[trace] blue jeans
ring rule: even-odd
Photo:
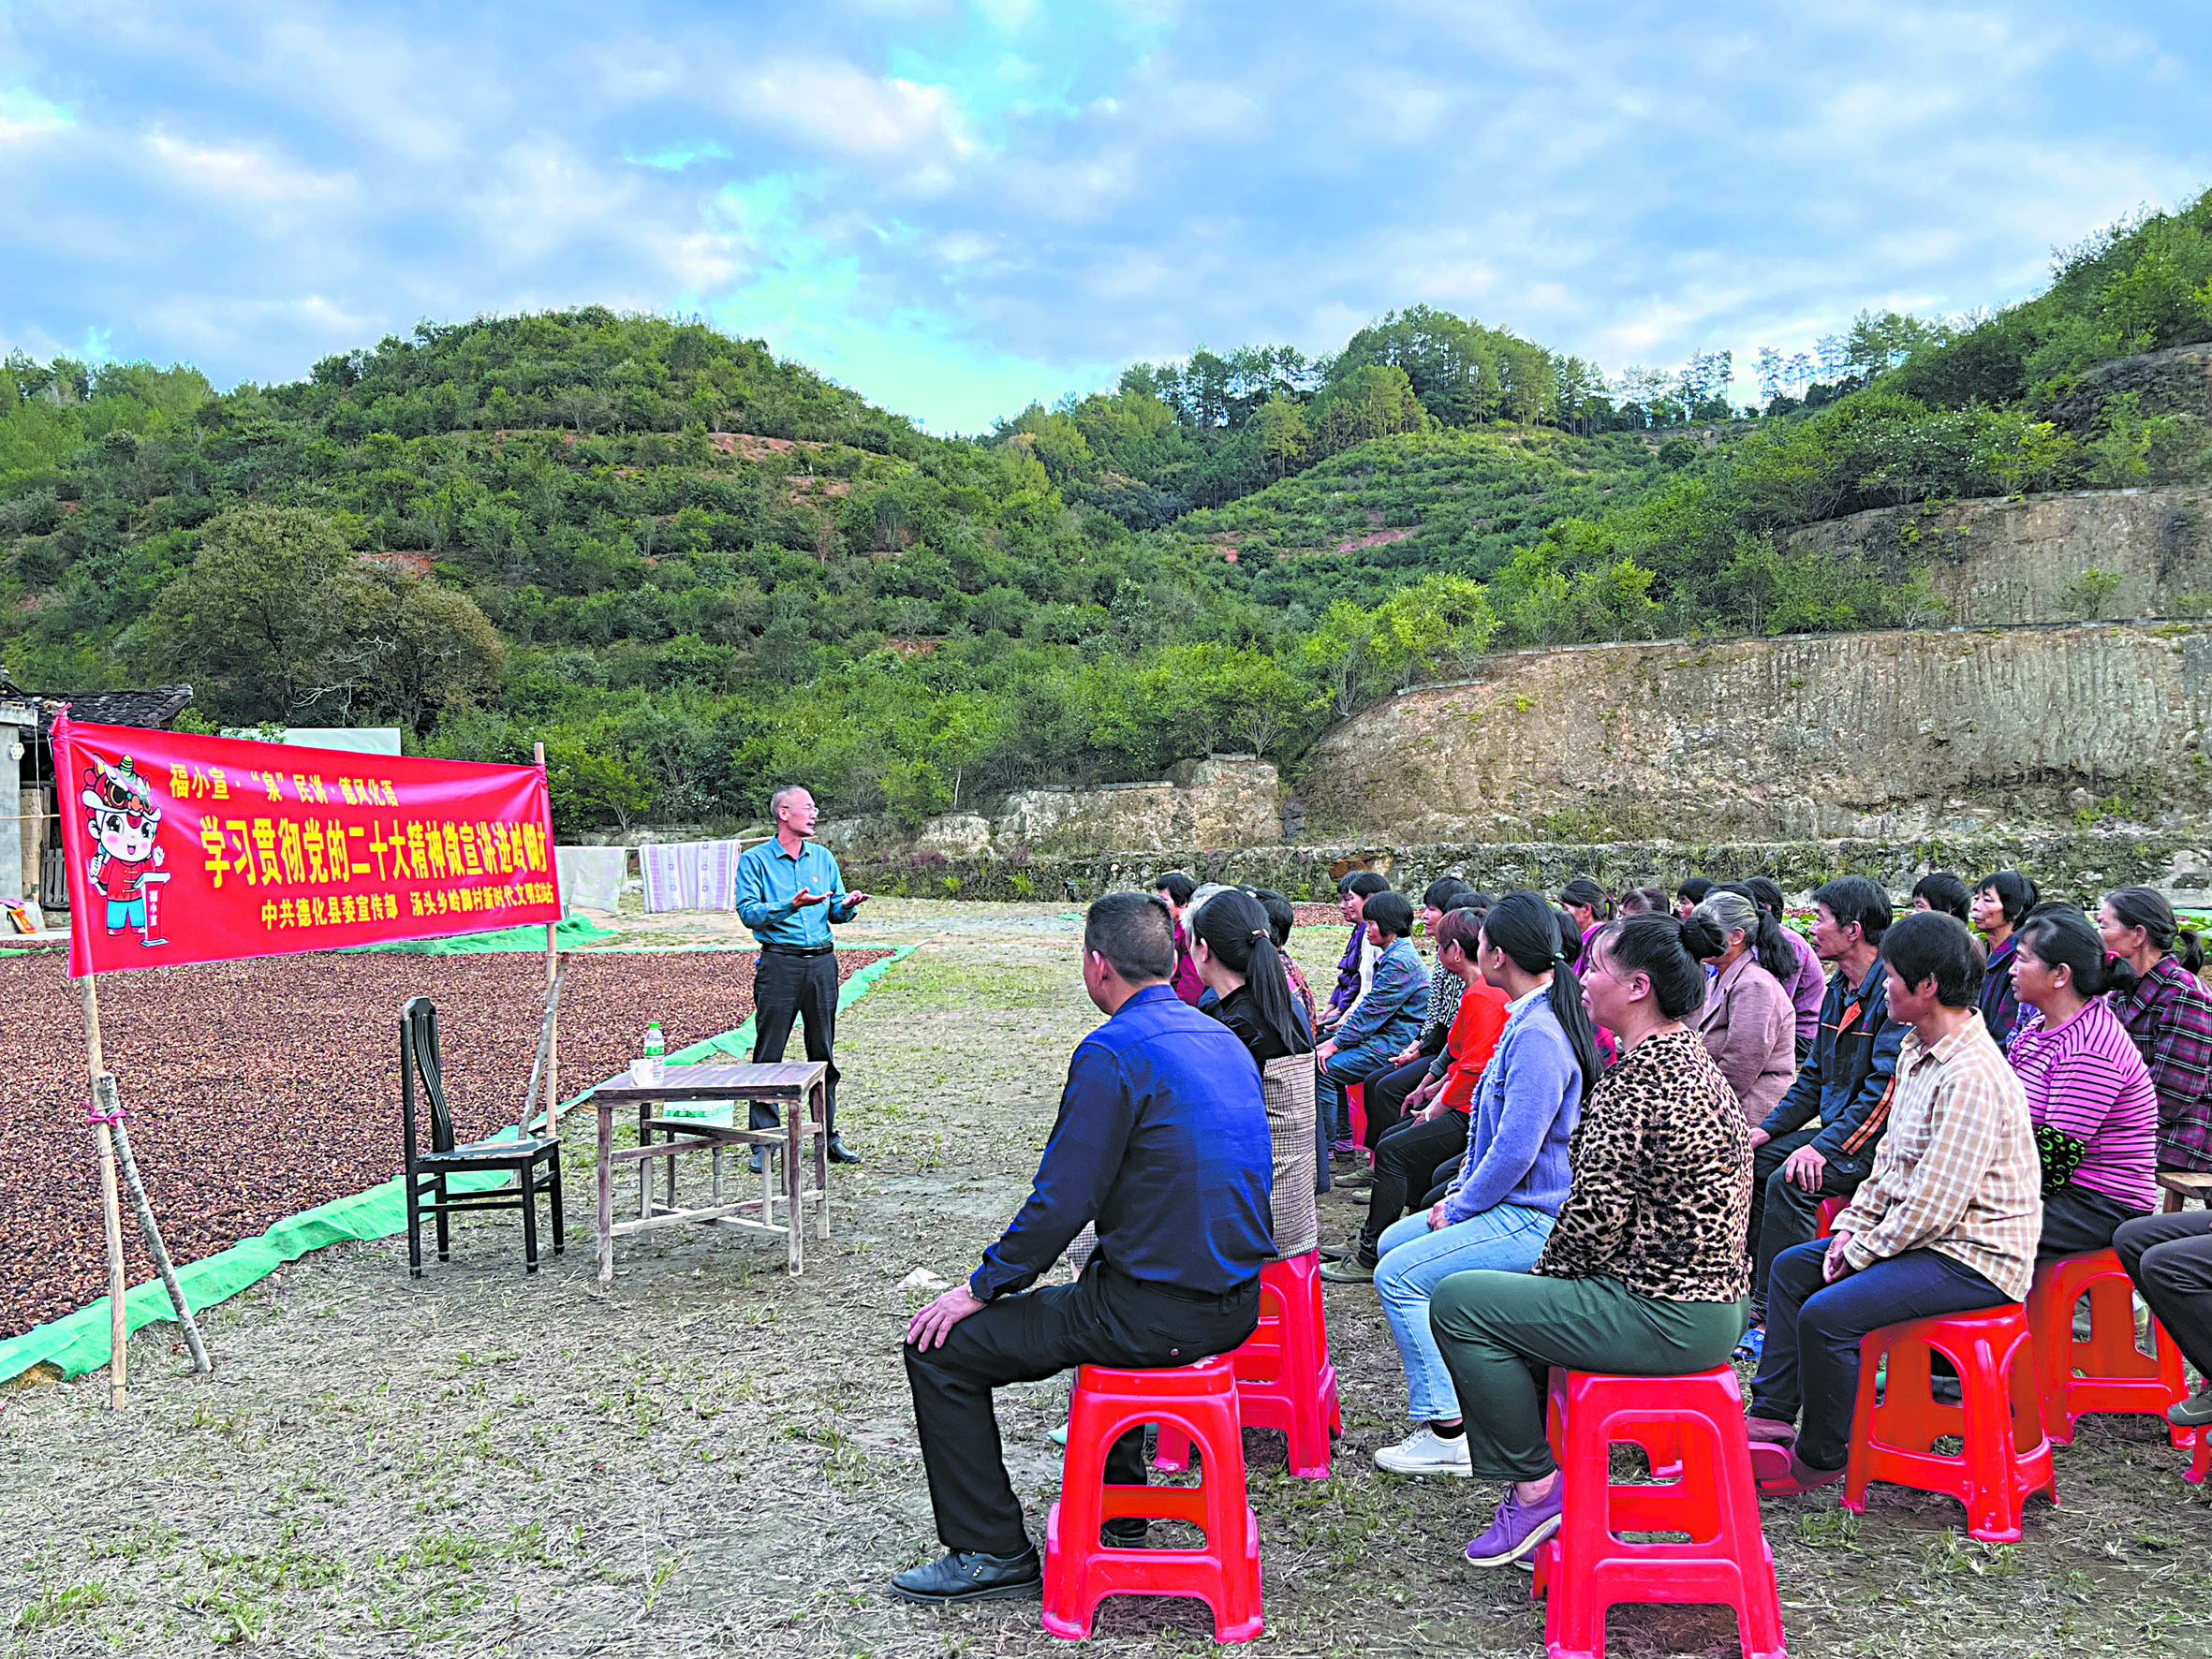
[[[1393,1025],[1360,1046],[1335,1053],[1317,1070],[1317,1118],[1333,1127],[1337,1139],[1350,1138],[1349,1108],[1344,1094],[1345,1085],[1364,1082],[1390,1069],[1393,1060],[1413,1038],[1403,1034],[1400,1025]]]
[[[1916,1250],[1876,1262],[1832,1284],[1824,1283],[1822,1266],[1829,1241],[1819,1240],[1784,1250],[1775,1260],[1768,1290],[1766,1334],[1749,1415],[1787,1423],[1803,1417],[1795,1448],[1804,1462],[1822,1472],[1845,1467],[1860,1375],[1860,1340],[1873,1329],[1905,1321],[2005,1305],[2013,1299],[1979,1272],[1934,1250]]]
[[[1374,1282],[1400,1354],[1408,1381],[1409,1416],[1418,1422],[1454,1418],[1462,1415],[1452,1380],[1431,1330],[1428,1300],[1437,1285],[1451,1274],[1478,1270],[1525,1273],[1533,1267],[1552,1230],[1556,1218],[1539,1210],[1502,1203],[1446,1228],[1431,1232],[1425,1211],[1402,1219],[1384,1230],[1379,1241],[1380,1256]]]

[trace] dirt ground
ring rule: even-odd
[[[134,1342],[132,1404],[105,1412],[101,1379],[26,1383],[0,1396],[0,1526],[22,1546],[0,1553],[0,1653],[197,1655],[226,1646],[290,1654],[681,1655],[745,1652],[885,1659],[1057,1653],[1029,1602],[936,1613],[890,1599],[884,1578],[936,1552],[897,1349],[913,1270],[961,1277],[1025,1196],[1072,1045],[1096,1020],[1076,979],[1076,926],[1061,908],[891,902],[845,942],[921,945],[843,1020],[841,1122],[867,1162],[836,1172],[834,1236],[792,1280],[774,1241],[721,1233],[656,1234],[621,1246],[612,1291],[597,1291],[586,1231],[534,1282],[522,1276],[511,1216],[459,1226],[453,1261],[410,1282],[400,1240],[329,1250],[300,1261],[207,1317],[218,1372],[190,1376],[168,1326]],[[1817,1496],[1765,1506],[1793,1654],[2212,1654],[2212,1515],[2149,1419],[2096,1417],[2057,1459],[2062,1509],[2032,1502],[2022,1545],[1986,1548],[1965,1539],[1954,1504],[1879,1486],[1863,1520]],[[1368,1454],[1404,1432],[1404,1387],[1372,1291],[1332,1285],[1327,1301],[1348,1429],[1330,1481],[1289,1478],[1278,1435],[1247,1433],[1251,1495],[1260,1519],[1269,1629],[1255,1652],[1290,1655],[1542,1652],[1541,1615],[1519,1572],[1471,1572],[1459,1556],[1498,1495],[1484,1482],[1427,1483],[1379,1475]],[[1001,1395],[1009,1462],[1038,1536],[1058,1477],[1059,1383]],[[1196,1602],[1117,1600],[1101,1609],[1093,1646],[1109,1653],[1174,1654],[1210,1647],[1211,1623]],[[1615,1655],[1733,1654],[1733,1623],[1715,1609],[1619,1608],[1610,1627]],[[1313,929],[1297,941],[1310,975],[1334,964],[1337,930]],[[1323,1237],[1340,1241],[1357,1226],[1356,1195],[1324,1199]],[[639,927],[669,942],[713,933],[715,922],[660,918]],[[589,1177],[589,1113],[569,1126],[570,1169]]]

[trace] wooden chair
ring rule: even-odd
[[[406,1201],[411,1277],[423,1276],[421,1221],[425,1210],[435,1217],[438,1260],[450,1261],[450,1214],[469,1210],[522,1210],[525,1271],[535,1273],[539,1266],[536,1199],[540,1189],[549,1194],[554,1255],[564,1254],[565,1241],[558,1138],[547,1137],[479,1141],[456,1146],[442,1078],[435,1009],[430,998],[417,995],[403,1006],[400,1020]],[[456,1196],[448,1191],[448,1179],[458,1172],[512,1172],[515,1184]],[[419,1149],[417,1086],[430,1105],[431,1145],[427,1152]]]

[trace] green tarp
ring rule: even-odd
[[[195,1313],[228,1299],[280,1267],[314,1250],[341,1241],[382,1239],[405,1231],[406,1218],[400,1181],[396,1179],[281,1220],[261,1234],[177,1270],[181,1285]],[[51,1362],[70,1377],[106,1364],[110,1357],[108,1299],[104,1299],[0,1343],[0,1381],[11,1378],[37,1364]],[[754,1021],[749,1018],[740,1028],[689,1046],[670,1056],[671,1063],[694,1063],[720,1055],[750,1059]],[[157,1280],[125,1291],[125,1327],[132,1332],[150,1323],[175,1317],[165,1289]],[[907,945],[858,971],[839,988],[840,1011],[861,996],[893,964],[917,948]],[[455,1177],[451,1186],[464,1192],[486,1190],[509,1179],[503,1174]],[[564,1103],[564,1110],[587,1101],[593,1092],[588,1088]],[[536,933],[542,948],[542,929],[519,929],[512,932]],[[512,1138],[518,1132],[510,1126],[499,1138]]]

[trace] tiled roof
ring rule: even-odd
[[[109,725],[165,727],[192,701],[193,688],[187,684],[145,689],[79,692],[34,692],[21,686],[0,668],[0,699],[22,700],[38,708],[40,733],[48,732],[62,707],[67,705],[72,720]]]

